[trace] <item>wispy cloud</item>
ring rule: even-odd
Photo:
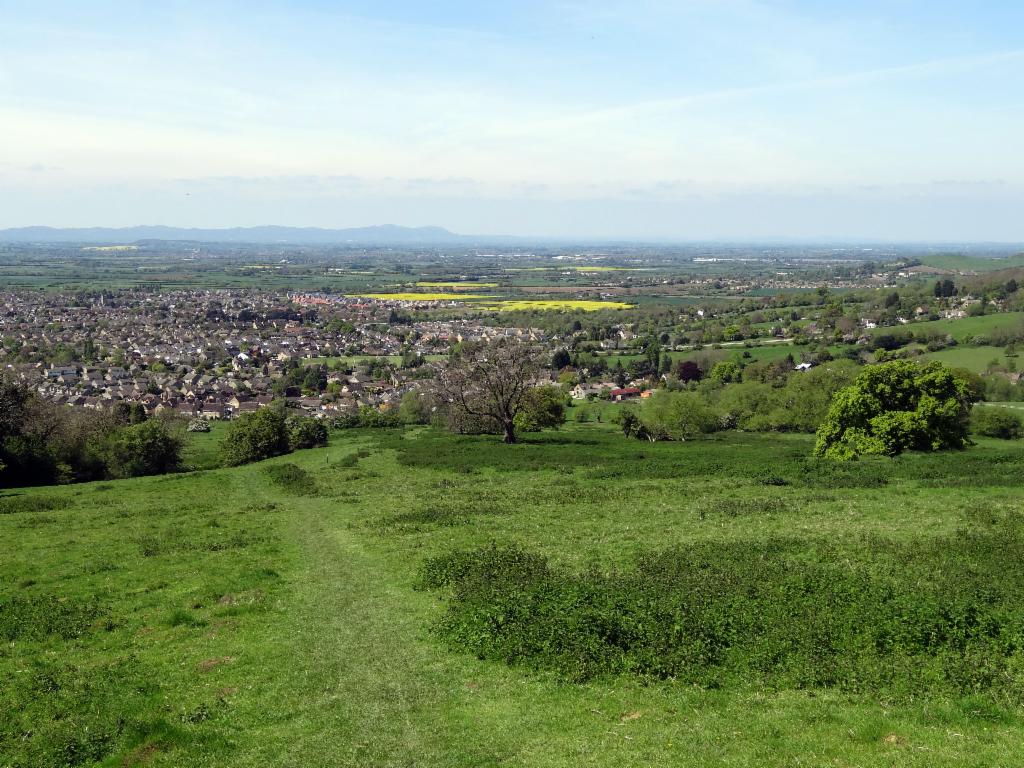
[[[937,77],[950,74],[967,72],[1003,64],[1024,62],[1024,49],[976,55],[955,56],[921,62],[790,81],[742,87],[732,87],[686,95],[640,101],[562,115],[526,124],[518,124],[507,129],[513,133],[541,132],[591,123],[615,121],[648,116],[653,113],[679,110],[696,105],[745,99],[767,95],[793,93],[804,91],[840,89],[847,86],[908,79]]]
[[[4,215],[83,215],[109,205],[139,220],[159,221],[165,208],[189,216],[257,217],[280,210],[302,220],[355,212],[390,220],[450,215],[446,200],[504,230],[527,214],[541,220],[564,203],[609,227],[646,202],[672,220],[674,207],[714,198],[735,213],[775,197],[809,202],[819,195],[1019,200],[1024,178],[1024,104],[1015,94],[1024,92],[1023,5],[1005,0],[986,4],[985,12],[916,0],[838,0],[826,4],[807,0],[524,0],[519,3],[321,3],[313,0],[150,4],[129,15],[116,0],[42,0],[5,11],[0,41],[0,181],[10,193],[0,203]]]

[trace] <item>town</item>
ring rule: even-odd
[[[735,358],[742,366],[785,349],[797,370],[841,354],[865,362],[904,347],[903,354],[935,353],[961,343],[988,350],[995,361],[1019,339],[1021,302],[1015,279],[959,277],[960,285],[928,268],[895,266],[879,287],[848,289],[844,276],[800,292],[777,291],[738,297],[715,295],[677,306],[667,301],[631,310],[496,313],[475,309],[457,283],[447,283],[450,294],[431,287],[369,297],[328,292],[236,288],[184,289],[123,288],[117,290],[44,292],[14,289],[0,293],[0,362],[8,378],[21,382],[52,402],[99,410],[120,401],[140,404],[149,415],[168,411],[190,419],[227,420],[282,399],[309,414],[325,418],[354,413],[361,408],[394,409],[406,393],[429,386],[453,349],[463,344],[505,338],[525,341],[546,350],[551,360],[546,382],[566,384],[573,397],[632,398],[666,384],[682,361],[696,358],[707,374],[714,362]],[[1005,316],[996,335],[958,332],[972,325],[955,322],[987,314]],[[1012,355],[979,371],[1014,384],[1020,379]],[[744,266],[733,264],[743,282]],[[586,295],[584,287],[569,298]]]

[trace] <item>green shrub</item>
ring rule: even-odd
[[[264,407],[254,413],[244,415],[232,422],[221,444],[222,463],[227,466],[234,466],[261,460],[284,454],[289,452],[289,437],[284,410],[277,407]]]
[[[714,365],[710,372],[710,378],[715,381],[722,383],[737,382],[741,380],[742,373],[740,367],[737,363],[730,361],[720,361]]]
[[[360,406],[357,412],[351,412],[335,417],[330,420],[331,427],[337,429],[378,428],[391,428],[400,426],[404,423],[399,409],[380,410],[370,406]]]
[[[661,389],[643,403],[640,410],[640,420],[643,432],[639,435],[658,440],[682,440],[717,431],[721,424],[718,415],[699,394],[691,392],[671,392]]]
[[[327,428],[321,420],[306,416],[293,415],[286,418],[286,426],[288,434],[288,446],[291,451],[323,446],[327,444],[328,437]]]
[[[398,412],[398,417],[401,423],[409,425],[416,424],[429,424],[433,405],[431,398],[416,390],[411,390],[404,393],[400,401]]]
[[[289,493],[296,495],[314,496],[320,491],[314,478],[302,468],[292,463],[283,463],[281,464],[272,464],[263,468],[262,472],[273,484]]]
[[[573,573],[550,566],[544,558],[518,548],[493,546],[429,559],[422,565],[418,587],[446,590],[449,607],[435,628],[448,644],[484,659],[554,671],[572,682],[625,673],[709,686],[753,684],[780,687],[827,687],[897,696],[916,696],[931,692],[996,695],[1024,702],[1024,677],[1019,664],[1024,614],[1024,528],[1019,518],[993,520],[986,528],[904,545],[877,539],[863,542],[859,553],[784,539],[699,544],[642,555],[632,570]]]
[[[360,457],[355,453],[351,454],[347,454],[341,457],[334,462],[335,466],[342,468],[353,468],[357,466]]]
[[[574,421],[578,423],[588,423],[591,419],[591,413],[589,408],[578,406],[574,408]]]
[[[988,406],[990,407],[977,407],[972,411],[971,426],[973,433],[981,436],[1005,439],[1019,439],[1024,436],[1024,420],[1017,414],[1004,408]]]
[[[452,587],[460,594],[466,595],[485,586],[499,583],[524,585],[550,575],[546,560],[517,547],[498,547],[495,543],[484,549],[459,551],[428,559],[421,568],[416,583],[418,589],[438,589],[444,587]]]

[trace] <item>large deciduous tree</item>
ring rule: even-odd
[[[536,380],[541,367],[537,349],[530,344],[510,339],[503,339],[487,344],[466,345],[449,363],[438,379],[439,398],[459,416],[482,421],[502,434],[505,443],[516,443],[516,417],[523,408],[529,391]]]
[[[864,368],[852,385],[836,393],[826,418],[817,431],[816,455],[842,459],[854,458],[862,454],[896,455],[906,450],[929,451],[962,447],[967,444],[968,418],[973,397],[966,382],[953,371],[937,362],[922,365],[900,360]]]

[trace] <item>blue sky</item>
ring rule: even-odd
[[[281,224],[339,227],[385,223],[442,225],[460,232],[661,239],[845,238],[850,239],[1024,241],[1024,4],[1016,0],[974,2],[745,0],[507,2],[161,2],[0,2],[0,226],[164,224],[206,226]]]

